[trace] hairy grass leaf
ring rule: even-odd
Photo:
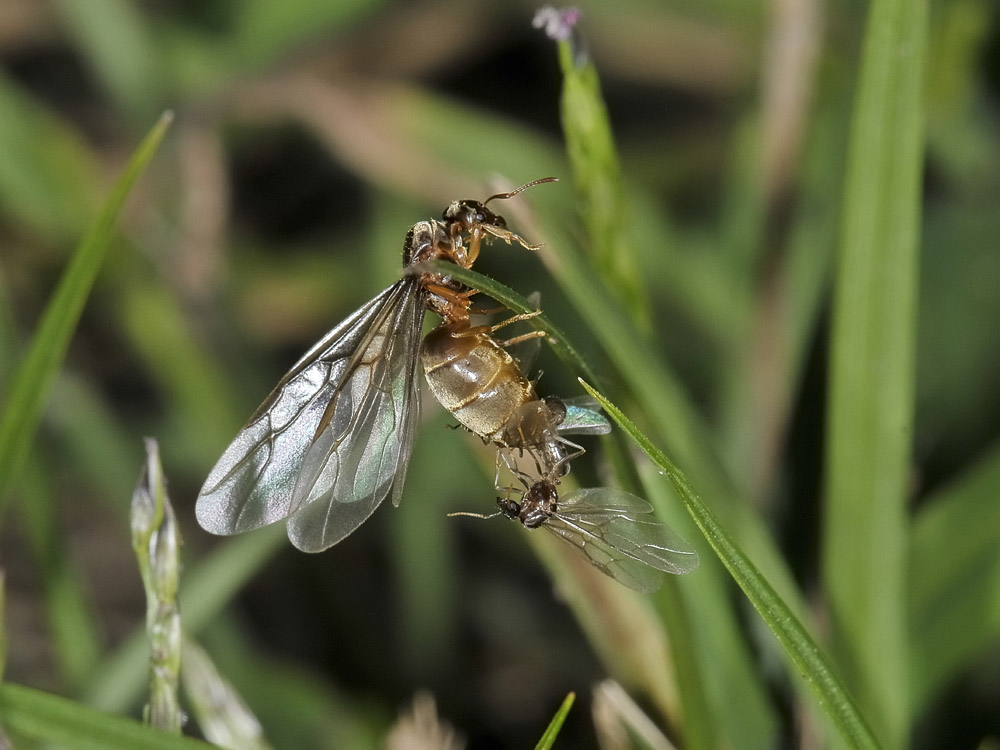
[[[680,471],[620,410],[586,382],[580,381],[584,388],[592,395],[619,426],[667,476],[688,511],[722,562],[781,644],[797,669],[803,676],[821,706],[847,741],[856,747],[875,748],[879,745],[865,719],[835,673],[832,664],[793,612],[740,548]]]

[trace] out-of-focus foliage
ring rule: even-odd
[[[457,198],[488,196],[497,183],[560,176],[503,206],[509,224],[530,241],[547,242],[537,255],[496,242],[475,267],[525,295],[539,289],[545,313],[599,376],[598,385],[683,472],[764,577],[832,658],[861,712],[889,746],[969,746],[999,734],[1000,489],[1000,342],[1000,252],[1000,12],[991,0],[934,2],[924,39],[917,3],[734,2],[584,3],[578,31],[606,110],[584,110],[588,81],[562,98],[563,69],[554,44],[530,25],[536,7],[520,3],[179,0],[6,0],[0,10],[0,420],[11,410],[12,377],[25,358],[60,277],[138,144],[166,108],[176,112],[169,134],[129,197],[0,523],[6,651],[0,725],[26,748],[38,722],[94,733],[93,741],[143,729],[93,710],[138,717],[149,698],[142,584],[130,549],[127,512],[146,437],[155,435],[182,539],[181,614],[185,635],[205,653],[204,671],[237,692],[273,748],[379,747],[422,689],[432,693],[438,716],[471,746],[532,747],[570,691],[578,696],[554,746],[591,747],[620,722],[638,747],[668,737],[685,747],[804,745],[840,741],[661,476],[617,441],[593,442],[572,473],[583,484],[622,484],[648,497],[660,515],[699,548],[702,568],[640,598],[510,524],[447,517],[447,512],[493,510],[493,456],[428,399],[400,509],[385,510],[322,556],[293,552],[279,527],[233,539],[212,539],[195,525],[192,503],[210,466],[284,370],[328,329],[398,277],[404,232]],[[918,232],[905,268],[865,253],[858,272],[843,264],[866,208],[884,200],[886,232]],[[853,401],[896,392],[908,432],[840,432]],[[876,451],[865,476],[891,477],[868,510],[840,472],[853,438]],[[890,90],[905,108],[888,113],[861,95],[901,48],[920,68]],[[610,676],[635,698],[625,720],[590,726],[591,686]],[[854,349],[848,325],[914,337],[909,352]],[[577,373],[543,350],[541,392],[577,395]],[[883,41],[868,5],[906,16]],[[890,118],[924,146],[878,140]],[[854,291],[870,304],[842,328]],[[851,361],[872,369],[851,391]]]

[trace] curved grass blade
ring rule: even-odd
[[[879,744],[862,714],[836,675],[830,662],[793,612],[736,544],[727,531],[674,464],[613,404],[581,378],[581,384],[601,405],[604,410],[665,474],[697,525],[722,562],[780,642],[799,672],[803,675],[821,706],[850,745],[859,748],[877,748]]]
[[[406,274],[420,274],[430,272],[446,274],[496,300],[515,313],[525,313],[534,312],[538,309],[530,300],[503,284],[482,274],[445,261],[432,260],[409,266],[406,270]],[[582,373],[588,381],[598,382],[597,376],[578,352],[573,349],[565,335],[542,313],[527,321],[536,329],[546,333],[548,342],[558,357],[573,371]]]
[[[550,750],[554,743],[575,700],[575,693],[570,692],[566,697],[554,716],[543,735],[536,746],[536,750]]]
[[[214,746],[201,741],[158,731],[133,720],[106,714],[66,698],[22,685],[0,684],[0,725],[13,734],[38,741],[44,745],[51,744],[83,750],[205,750]]]
[[[173,117],[172,113],[166,112],[136,150],[99,214],[73,255],[44,314],[24,359],[14,373],[0,427],[0,520],[3,515],[8,494],[22,468],[43,412],[46,400],[63,361],[71,337],[110,243],[112,231],[118,214],[133,185],[153,156]]]

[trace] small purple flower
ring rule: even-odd
[[[582,14],[578,8],[574,7],[559,9],[552,6],[544,6],[537,11],[532,22],[533,28],[542,28],[547,36],[554,41],[566,41],[572,36],[574,27],[579,20]]]

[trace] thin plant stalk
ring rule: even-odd
[[[149,438],[146,442],[147,459],[132,500],[131,515],[132,542],[147,598],[146,625],[150,651],[149,664],[150,700],[143,717],[152,727],[179,735],[181,728],[181,713],[178,700],[178,688],[181,659],[181,618],[177,600],[179,573],[178,552],[179,538],[173,510],[167,495],[156,440]]]

